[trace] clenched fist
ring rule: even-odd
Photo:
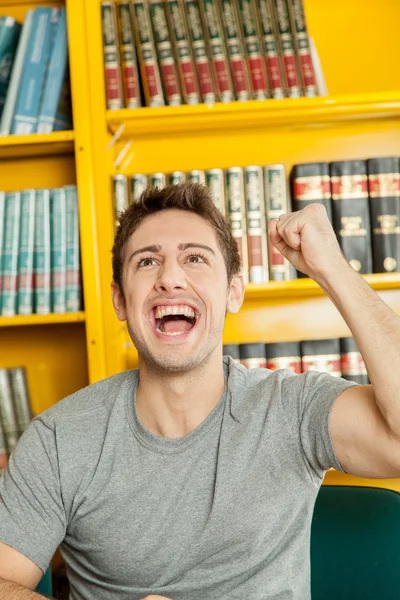
[[[269,224],[270,239],[273,244],[285,258],[289,260],[295,268],[317,281],[322,278],[326,278],[334,268],[346,268],[348,264],[342,253],[334,231],[328,218],[324,205],[316,203],[307,206],[299,211],[282,215],[276,220],[272,220]]]

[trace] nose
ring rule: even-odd
[[[173,293],[177,291],[186,290],[187,286],[185,272],[177,262],[173,260],[166,260],[159,270],[157,280],[155,286],[158,292],[162,292]]]

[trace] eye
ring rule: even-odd
[[[188,262],[196,264],[207,263],[207,259],[203,256],[198,254],[192,254],[194,255],[189,255],[187,259],[188,261]]]
[[[143,267],[150,266],[154,265],[156,262],[154,257],[145,257],[139,261],[137,266],[139,267]]]

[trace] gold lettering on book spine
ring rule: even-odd
[[[168,41],[169,34],[164,11],[160,5],[155,5],[153,11],[154,28],[159,38],[159,40],[163,42]]]
[[[206,8],[206,13],[209,31],[212,38],[219,37],[218,29],[216,21],[215,15],[212,4],[208,2],[207,1]]]
[[[332,187],[332,199],[335,200],[347,199],[368,198],[367,177],[366,175],[343,175],[339,176],[335,176],[331,177]]]
[[[367,235],[367,230],[362,227],[362,217],[358,216],[344,216],[340,219],[343,229],[339,230],[338,234],[342,237],[361,237]]]
[[[378,215],[377,219],[380,225],[380,227],[372,229],[374,233],[387,235],[390,234],[400,234],[400,228],[397,224],[398,220],[398,215],[394,214],[395,215],[389,215]]]
[[[286,31],[287,31],[289,27],[288,16],[287,12],[282,0],[275,0],[275,4],[276,8],[277,16],[278,21],[281,32]]]
[[[233,10],[232,6],[230,2],[223,2],[222,5],[224,20],[225,27],[229,37],[237,37],[236,33],[236,29],[234,17]]]
[[[253,19],[251,11],[251,7],[250,3],[246,1],[241,2],[241,16],[243,20],[243,26],[246,33],[245,34],[246,36],[250,36],[254,34],[254,30]]]
[[[370,198],[383,197],[400,197],[400,174],[396,173],[384,173],[378,174],[369,175],[370,191]]]
[[[103,10],[103,31],[106,45],[112,45],[116,44],[114,22],[112,16],[112,12],[109,10]]]
[[[175,34],[178,39],[186,38],[185,33],[183,28],[183,24],[181,21],[178,6],[177,4],[171,4],[170,7],[170,13],[172,17],[174,29],[175,29]]]
[[[305,22],[305,17],[303,12],[301,0],[292,0],[292,4],[293,8],[296,27],[297,32],[305,31],[306,27]]]

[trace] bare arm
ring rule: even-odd
[[[9,546],[0,542],[0,600],[36,600],[45,597],[32,591],[36,588],[42,576],[42,571],[38,566],[22,554]]]
[[[35,600],[39,599],[48,598],[16,583],[0,579],[0,600]]]

